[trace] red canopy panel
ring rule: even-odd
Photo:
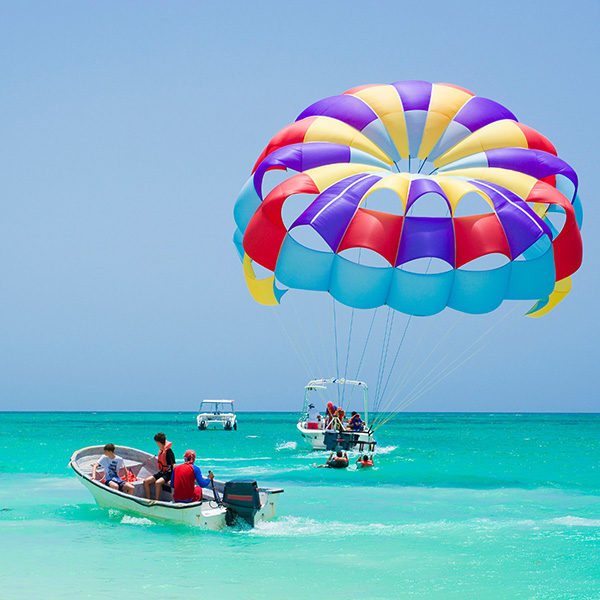
[[[295,143],[302,143],[308,129],[317,117],[309,117],[295,122],[285,127],[276,134],[271,140],[256,162],[252,171],[254,173],[264,158],[271,153],[280,148]]]
[[[566,219],[562,230],[553,242],[556,274],[556,280],[559,281],[573,274],[581,266],[583,253],[581,234],[576,222],[575,213],[572,205],[563,194],[550,185],[542,181],[538,181],[534,186],[526,199],[529,204],[535,202],[560,205],[565,211]]]
[[[456,267],[458,268],[479,257],[493,253],[499,253],[505,255],[510,261],[511,257],[509,245],[501,224],[495,213],[460,217],[454,218],[454,226],[456,245]]]
[[[338,248],[337,252],[352,248],[366,248],[378,253],[394,267],[399,244],[403,221],[402,216],[359,208],[350,223]]]

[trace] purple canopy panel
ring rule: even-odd
[[[453,223],[451,218],[429,217],[405,217],[398,254],[395,267],[419,258],[428,257],[435,257],[444,260],[451,266],[455,267],[455,243]]]
[[[576,191],[578,183],[575,171],[564,161],[556,156],[543,151],[520,148],[501,148],[485,151],[488,158],[489,167],[509,169],[530,175],[538,179],[542,179],[546,177],[559,174],[569,178]]]
[[[375,112],[364,102],[355,96],[347,95],[338,95],[321,100],[313,104],[306,109],[297,117],[296,121],[312,116],[327,116],[341,121],[361,131],[370,123],[378,118]]]
[[[424,81],[412,80],[414,81],[403,81],[392,84],[396,89],[401,99],[404,111],[417,110],[428,111],[431,96],[432,84]]]
[[[412,178],[410,184],[407,201],[406,212],[408,215],[408,212],[415,202],[421,197],[429,193],[433,193],[442,197],[445,201],[450,212],[450,205],[448,200],[442,189],[436,181],[426,178]]]
[[[473,184],[489,196],[494,206],[495,211],[501,223],[508,242],[513,260],[518,257],[544,235],[548,235],[552,239],[550,229],[531,209],[527,204],[512,192],[495,184],[473,181]]]
[[[505,119],[517,120],[514,114],[497,102],[481,97],[473,97],[467,101],[454,118],[455,121],[465,126],[472,132],[477,130],[493,122]]]
[[[343,163],[350,163],[351,151],[349,147],[338,144],[323,142],[313,142],[301,144],[292,144],[278,149],[265,157],[255,172],[254,178],[256,190],[261,192],[264,175],[267,171],[274,168],[288,168],[298,172],[302,172],[308,169],[328,164]]]
[[[310,225],[326,242],[332,250],[336,251],[348,226],[365,194],[381,177],[376,175],[368,174],[354,175],[334,184],[321,193],[311,204],[296,220],[289,229],[304,225]]]

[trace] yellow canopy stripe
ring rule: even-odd
[[[442,134],[456,114],[473,95],[466,92],[450,86],[433,84],[427,119],[418,155],[418,158],[426,159]]]
[[[243,260],[243,266],[246,283],[249,290],[255,301],[264,305],[278,305],[279,303],[274,292],[274,283],[275,277],[273,276],[263,279],[257,279],[253,268],[251,259],[245,253]]]
[[[535,318],[544,316],[556,307],[568,294],[571,290],[572,284],[571,277],[568,277],[556,282],[554,290],[549,297],[548,301],[540,309],[536,310],[536,307],[543,303],[540,301],[528,312],[526,316],[535,317]]]
[[[438,168],[468,156],[487,150],[509,147],[528,148],[526,137],[516,122],[509,120],[501,120],[489,124],[477,131],[467,137],[434,161],[434,166]]]
[[[304,142],[329,142],[344,145],[364,151],[389,165],[393,165],[393,160],[376,145],[363,134],[347,124],[332,118],[324,116],[318,116],[309,127],[304,137]]]
[[[459,176],[486,181],[497,184],[510,190],[524,200],[527,198],[533,187],[538,181],[535,177],[507,169],[487,167],[485,168],[466,168],[443,172],[443,176]]]
[[[337,163],[330,165],[326,165],[306,170],[304,173],[310,176],[321,193],[323,191],[333,184],[349,176],[361,173],[378,172],[389,173],[389,171],[383,168],[357,163]]]
[[[399,153],[402,158],[408,158],[409,154],[409,145],[406,125],[402,103],[396,88],[390,85],[383,85],[366,88],[358,91],[353,94],[368,104],[378,116],[387,130]]]

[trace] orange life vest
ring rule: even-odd
[[[158,466],[160,471],[165,472],[170,471],[170,466],[167,464],[166,457],[167,450],[171,448],[172,442],[166,441],[162,450],[159,451],[158,456]]]

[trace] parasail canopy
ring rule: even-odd
[[[272,138],[256,162],[252,175],[238,196],[234,211],[237,228],[234,239],[243,262],[246,281],[254,299],[263,304],[278,304],[286,288],[321,291],[353,309],[386,306],[409,315],[429,316],[448,308],[476,314],[494,311],[505,300],[537,300],[529,315],[540,316],[550,311],[571,289],[570,277],[582,264],[581,214],[577,176],[547,138],[522,123],[504,106],[451,84],[405,81],[387,85],[365,85],[312,104]],[[264,186],[269,172],[284,172],[288,176],[271,190]],[[394,198],[390,209],[380,209],[381,194]],[[255,264],[270,272],[266,278],[256,276]],[[286,208],[301,206],[290,220]],[[478,206],[466,215],[462,205]]]

